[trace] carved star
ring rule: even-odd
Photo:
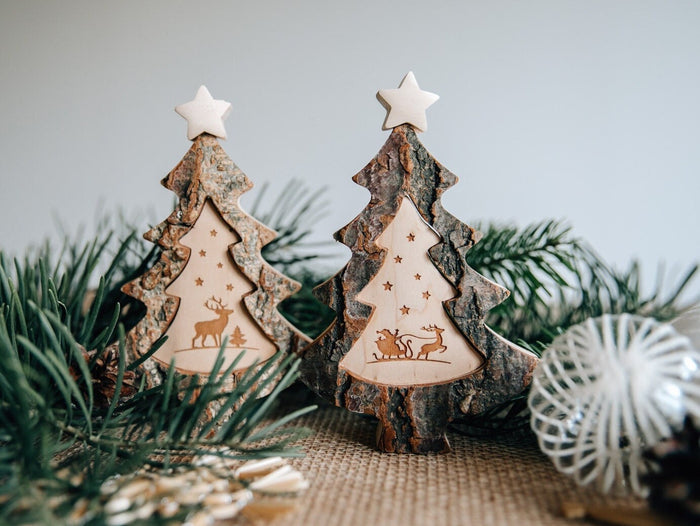
[[[414,276],[415,280],[419,280],[421,279],[421,275],[417,273]]]
[[[210,236],[212,237],[216,237],[217,233],[218,232],[214,229],[213,228],[210,232]]]
[[[402,261],[402,257],[397,255],[394,259],[395,262],[397,263],[401,263]]]
[[[206,251],[204,250],[200,250],[199,253],[200,256],[202,257],[206,257]]]
[[[405,305],[403,305],[400,309],[401,313],[404,315],[405,315],[409,314],[410,308]]]
[[[195,280],[196,287],[197,286],[203,286],[204,281],[199,277]]]
[[[382,89],[378,91],[377,97],[380,102],[387,110],[387,115],[382,127],[385,130],[391,129],[405,123],[411,124],[419,131],[425,131],[427,128],[426,109],[439,99],[438,95],[420,89],[413,73],[409,72],[403,79],[397,89]]]
[[[222,267],[223,269],[223,263],[219,262],[218,264],[217,262],[217,268],[221,269]]]
[[[424,291],[422,294],[423,298],[426,299],[430,299],[428,298],[432,295],[428,292],[430,291]]]
[[[233,285],[229,283],[229,284],[226,285],[227,292],[228,291],[232,291],[234,287],[233,286]]]
[[[226,139],[226,131],[223,122],[230,112],[231,106],[229,102],[222,100],[215,100],[203,84],[198,90],[196,96],[192,101],[176,106],[175,111],[188,121],[188,131],[187,135],[189,140],[193,140],[203,133],[208,133],[220,138]]]
[[[384,290],[389,291],[392,289],[393,285],[388,280],[387,282],[383,284]]]
[[[409,242],[414,242],[415,240],[415,235],[412,233],[408,233],[410,234],[406,236]]]

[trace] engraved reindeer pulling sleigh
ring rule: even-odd
[[[427,327],[423,326],[421,329],[425,331],[435,333],[430,337],[420,336],[409,333],[399,335],[399,330],[395,329],[393,333],[388,329],[384,329],[375,332],[380,335],[375,343],[381,355],[379,357],[376,352],[371,354],[376,362],[395,360],[393,359],[406,360],[420,360],[423,356],[426,361],[444,361],[429,358],[430,353],[437,351],[440,353],[446,352],[447,348],[443,342],[442,334],[445,330],[432,324]],[[435,340],[422,345],[418,354],[414,357],[414,351],[412,347],[413,339],[428,340]]]

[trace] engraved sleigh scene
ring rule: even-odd
[[[364,332],[340,362],[339,366],[351,375],[368,382],[395,386],[440,384],[464,377],[478,369],[483,364],[483,356],[475,350],[457,329],[443,308],[443,302],[456,297],[457,291],[441,274],[431,261],[427,251],[441,241],[440,237],[422,218],[409,197],[404,195],[395,217],[375,242],[385,251],[384,260],[378,272],[358,294],[356,300],[374,307]]]

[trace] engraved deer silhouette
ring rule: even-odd
[[[428,361],[429,354],[435,351],[444,352],[448,348],[443,344],[442,335],[444,329],[440,328],[433,324],[432,324],[427,327],[422,327],[422,330],[435,333],[435,341],[421,346],[421,349],[416,359],[420,359],[423,355]]]
[[[226,305],[222,304],[221,298],[217,299],[213,296],[203,304],[209,310],[213,311],[219,316],[217,319],[197,322],[193,326],[196,333],[192,341],[192,348],[195,348],[195,340],[201,336],[201,346],[204,347],[205,340],[208,336],[212,336],[216,346],[221,346],[221,336],[228,322],[229,315],[233,313],[233,309],[226,309]]]

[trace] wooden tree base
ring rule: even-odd
[[[448,402],[449,390],[444,386],[409,388],[385,388],[379,402],[383,406],[379,412],[382,416],[377,426],[377,446],[380,451],[391,453],[444,453],[450,450],[449,443],[445,435],[445,429],[447,425],[447,415],[443,412],[443,419],[430,407],[443,407]],[[404,410],[411,407],[412,411]]]

